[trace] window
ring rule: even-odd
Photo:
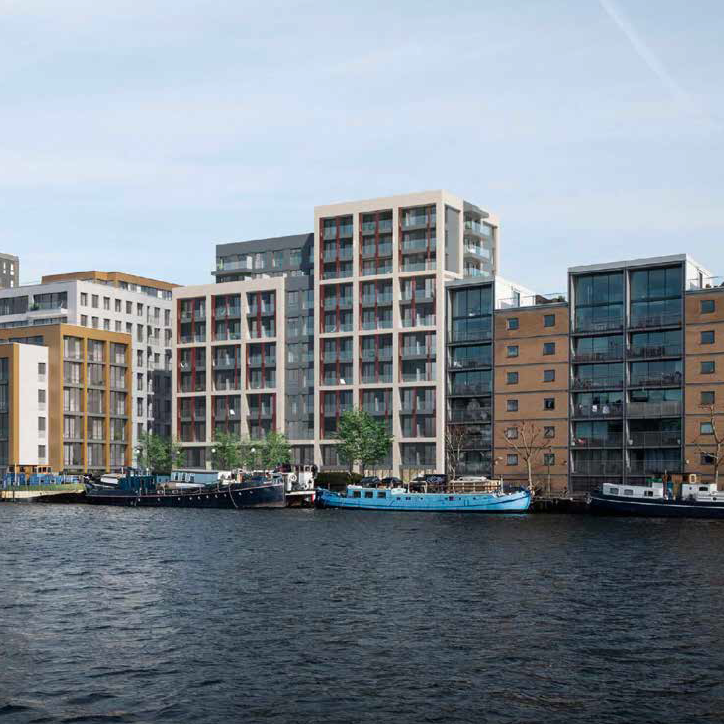
[[[44,417],[38,417],[38,431],[43,433],[46,429],[46,418]]]
[[[715,340],[715,334],[713,330],[708,330],[700,332],[700,340],[701,344],[713,344]]]
[[[518,410],[518,400],[516,399],[511,399],[507,400],[507,411],[510,412],[517,412]]]
[[[555,381],[555,370],[553,369],[546,369],[548,370],[544,370],[544,374],[543,379],[544,382],[551,382]]]
[[[701,374],[711,374],[715,372],[715,361],[702,361],[700,369]]]
[[[700,434],[705,435],[712,435],[714,432],[713,424],[710,422],[701,422],[700,425]]]
[[[519,347],[516,345],[509,345],[511,346],[507,346],[507,357],[511,358],[516,357],[518,357],[519,353]]]
[[[520,319],[512,317],[514,318],[509,318],[507,321],[507,329],[510,330],[515,330],[519,329],[519,320]]]
[[[553,398],[545,398],[544,401],[544,409],[547,410],[554,410],[555,408],[555,399]]]
[[[92,327],[97,329],[98,327],[99,322],[99,318],[94,316],[91,318]]]
[[[715,391],[702,391],[700,394],[700,405],[713,405],[715,402]]]
[[[127,334],[132,334],[133,328],[133,327],[132,323],[128,322],[126,324],[126,330],[125,330]]]
[[[517,384],[519,381],[519,373],[517,372],[507,372],[507,384]]]
[[[548,314],[544,315],[544,327],[551,327],[555,326],[555,318],[556,320],[555,314]]]
[[[126,313],[127,315],[131,315],[132,313],[132,302],[128,301],[126,301],[125,310],[126,308]]]
[[[365,491],[364,496],[366,498],[372,498],[374,494],[372,491]]]
[[[40,460],[45,459],[46,455],[46,446],[44,445],[39,445],[38,448],[38,456]]]
[[[543,344],[543,355],[551,355],[555,354],[556,347],[555,342],[548,342]]]
[[[122,311],[122,303],[120,299],[115,299],[114,302],[114,308],[116,313],[121,313]]]
[[[42,362],[38,362],[38,375],[43,377],[46,373],[46,363]]]
[[[141,317],[142,315],[143,317],[143,304],[141,303],[137,303],[137,316]]]
[[[81,317],[81,326],[87,326],[88,322],[88,318],[87,315],[82,314]]]
[[[44,389],[39,389],[38,392],[38,403],[41,404],[45,404],[46,402],[46,390]]]
[[[91,306],[94,308],[98,308],[99,302],[99,296],[97,295],[92,295],[91,300]]]
[[[505,431],[505,435],[507,439],[517,439],[518,437],[518,428],[516,427],[510,427],[512,428],[507,428]]]
[[[103,329],[107,331],[110,331],[110,320],[108,319],[104,319],[103,322]]]
[[[122,333],[122,325],[121,321],[116,320],[115,323],[115,332]]]
[[[289,254],[290,258],[289,263],[291,268],[297,268],[301,266],[302,262],[302,256],[301,249],[290,249]]]
[[[511,466],[515,466],[518,465],[518,455],[516,454],[508,454],[507,457],[507,465]]]
[[[272,268],[281,268],[283,265],[283,251],[272,251]]]
[[[544,429],[544,437],[547,438],[554,438],[555,436],[555,427],[553,426],[545,426]]]
[[[88,304],[88,297],[87,293],[83,292],[80,295],[80,302],[81,306],[87,306]]]
[[[715,310],[715,300],[712,299],[700,300],[700,313],[704,314],[707,313],[713,313]]]
[[[700,453],[700,464],[705,465],[710,465],[714,464],[715,460],[715,456],[711,454],[707,453]]]
[[[103,309],[106,310],[110,311],[110,298],[108,297],[103,297]]]
[[[551,466],[555,465],[555,454],[551,453],[548,453],[544,454],[543,464],[547,466]]]

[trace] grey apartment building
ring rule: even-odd
[[[12,288],[18,286],[20,278],[19,263],[19,258],[15,255],[0,253],[0,288]]]
[[[444,469],[444,430],[446,418],[446,284],[467,278],[490,279],[496,275],[499,224],[487,211],[446,191],[427,192],[315,207],[313,233],[218,245],[214,284],[174,289],[174,424],[189,466],[208,467],[215,430],[229,430],[255,439],[273,428],[287,433],[296,463],[316,463],[324,469],[341,468],[336,452],[336,432],[340,414],[357,406],[386,423],[395,438],[390,454],[379,470],[400,472]]]

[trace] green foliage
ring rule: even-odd
[[[391,448],[392,438],[384,424],[378,422],[367,412],[357,409],[345,411],[340,417],[338,431],[339,443],[337,447],[340,460],[348,464],[351,468],[359,464],[363,472],[368,468],[383,460],[388,454]]]
[[[216,433],[212,445],[212,464],[216,470],[231,470],[240,467],[242,462],[242,457],[241,453],[242,447],[241,440],[236,436],[231,433],[221,431]]]
[[[291,453],[289,444],[284,434],[276,431],[271,431],[266,437],[261,447],[261,458],[262,464],[265,469],[270,469],[282,464],[289,463],[291,459]]]
[[[170,474],[171,470],[177,465],[181,455],[181,448],[178,442],[168,438],[143,431],[139,437],[137,449],[138,467],[149,469],[153,474]]]

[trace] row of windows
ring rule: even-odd
[[[147,308],[149,317],[155,318],[160,324],[161,314],[161,309],[157,307],[151,307],[150,304]],[[95,294],[90,294],[90,304],[91,308],[99,309],[100,296]],[[115,313],[123,313],[123,301],[120,299],[113,299]],[[108,312],[111,308],[111,297],[102,297],[102,308]],[[170,309],[163,310],[164,325],[169,327],[171,323]],[[125,301],[125,314],[132,315],[134,307],[132,301]],[[80,292],[80,302],[81,306],[88,306],[88,293]],[[144,314],[144,303],[136,303],[136,316],[142,317]]]
[[[511,385],[518,384],[519,380],[519,372],[515,371],[511,372],[506,372],[506,384]],[[551,382],[555,381],[556,377],[554,369],[547,369],[543,371],[543,382]]]
[[[542,326],[549,328],[555,326],[556,320],[556,314],[545,314],[543,318],[544,325]],[[519,317],[512,317],[507,319],[507,330],[515,330],[519,329]]]
[[[556,342],[544,342],[543,345],[543,355],[547,356],[556,354]],[[515,358],[519,356],[519,345],[508,345],[506,348],[506,354],[508,358]]]
[[[519,409],[519,399],[508,399],[506,402],[506,410],[509,412],[517,412]],[[555,410],[555,398],[544,398],[543,403],[543,409],[547,411]]]
[[[514,453],[508,453],[506,459],[506,464],[509,466],[517,466],[519,463],[519,455]],[[543,464],[546,466],[555,466],[555,454],[551,453],[545,453],[543,456]]]

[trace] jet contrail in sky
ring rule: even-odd
[[[640,36],[632,24],[614,0],[599,0],[601,7],[627,38],[639,56],[670,92],[675,99],[686,104],[691,104],[692,100],[688,93],[679,85],[656,55]]]

